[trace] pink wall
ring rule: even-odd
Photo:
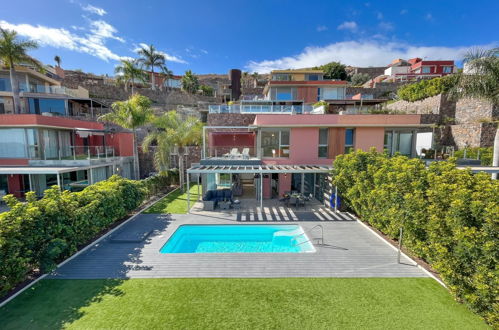
[[[354,139],[355,149],[361,149],[365,151],[369,151],[371,147],[376,147],[377,151],[382,152],[384,147],[384,131],[385,131],[383,127],[360,127],[355,129],[355,135]]]
[[[290,130],[290,158],[263,158],[263,164],[273,165],[280,164],[284,165],[288,164],[319,165],[332,165],[332,159],[320,158],[318,156],[318,149],[319,129],[316,127],[310,127],[300,128],[296,127]]]
[[[279,176],[279,183],[278,181],[279,186],[278,189],[279,197],[282,197],[285,191],[291,191],[291,185],[292,175],[290,174],[286,174],[280,173]]]

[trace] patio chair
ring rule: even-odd
[[[250,149],[248,148],[243,148],[242,155],[243,159],[248,159],[250,158],[249,151],[250,153]]]
[[[230,157],[231,158],[239,158],[241,155],[238,150],[238,148],[234,148],[231,150]]]
[[[233,156],[234,155],[239,153],[237,148],[232,148],[230,152],[229,153],[225,153],[224,156],[224,157],[228,158],[232,158]]]
[[[299,197],[298,199],[297,197],[297,201],[296,205],[298,209],[299,206],[301,206],[305,207],[305,198],[301,197]]]
[[[290,204],[296,206],[297,206],[297,198],[295,197],[290,197],[288,201],[288,207],[289,205]]]

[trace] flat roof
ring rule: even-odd
[[[197,174],[220,173],[258,173],[262,174],[281,173],[328,173],[332,170],[332,166],[318,165],[197,165],[186,170],[190,174]]]
[[[89,167],[44,167],[24,166],[20,166],[16,167],[12,166],[2,166],[0,169],[0,174],[57,174],[76,171],[86,169]]]

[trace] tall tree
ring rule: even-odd
[[[184,165],[184,155],[187,151],[189,146],[200,145],[202,138],[202,124],[198,118],[191,116],[183,117],[175,111],[170,111],[158,117],[153,121],[154,130],[146,136],[143,142],[143,147],[146,153],[151,145],[156,144],[156,148],[154,156],[155,167],[160,172],[165,171],[170,168],[171,154],[175,151],[178,155],[178,162],[180,185],[182,189],[185,182],[184,177],[185,172]]]
[[[125,101],[120,101],[112,103],[112,111],[99,117],[99,120],[104,121],[111,122],[127,129],[132,130],[134,139],[133,143],[134,155],[134,172],[136,180],[140,178],[140,173],[138,155],[138,147],[136,129],[145,125],[152,121],[154,117],[153,111],[151,108],[151,100],[143,95],[136,94]]]
[[[493,106],[499,106],[499,47],[487,50],[479,49],[472,49],[466,54],[463,61],[467,72],[459,73],[456,85],[451,94],[460,98],[464,98],[469,97],[483,99],[491,102]],[[496,131],[494,142],[494,149],[492,166],[499,166],[499,126]],[[495,179],[499,178],[497,173],[491,176]]]
[[[348,76],[344,65],[339,62],[331,62],[329,63],[321,66],[318,68],[324,71],[324,78],[329,79],[335,79],[346,80]]]
[[[147,76],[144,72],[138,61],[133,59],[131,60],[121,60],[120,64],[115,68],[115,72],[117,76],[117,83],[123,83],[125,87],[125,91],[128,91],[128,84],[131,84],[131,94],[134,95],[134,83],[139,82],[147,82]]]
[[[196,93],[199,88],[199,82],[197,77],[193,74],[191,70],[187,70],[182,78],[182,89],[192,94]]]
[[[21,107],[19,83],[16,74],[15,65],[22,64],[33,64],[34,66],[43,70],[39,62],[30,57],[27,53],[30,50],[38,48],[38,44],[35,41],[19,40],[15,31],[6,30],[0,27],[0,59],[3,63],[3,64],[9,68],[10,79],[13,96],[14,110],[15,113],[21,113]]]
[[[156,89],[155,80],[155,73],[154,68],[157,67],[162,68],[165,64],[165,55],[157,51],[153,45],[143,47],[136,52],[140,55],[139,61],[151,69],[151,89],[154,90]]]
[[[54,61],[55,61],[57,66],[60,67],[61,61],[61,60],[60,56],[56,55],[55,54]]]
[[[161,71],[160,74],[163,78],[164,80],[163,85],[164,87],[166,82],[166,87],[169,88],[169,81],[173,76],[173,72],[170,70],[164,65],[160,67]]]

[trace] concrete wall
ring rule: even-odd
[[[355,149],[361,149],[364,151],[369,151],[373,146],[378,152],[382,152],[384,147],[384,133],[385,129],[382,127],[359,127],[355,129],[354,141],[354,145]]]
[[[239,114],[208,114],[207,121],[207,126],[247,126],[253,124],[256,116],[255,114]]]

